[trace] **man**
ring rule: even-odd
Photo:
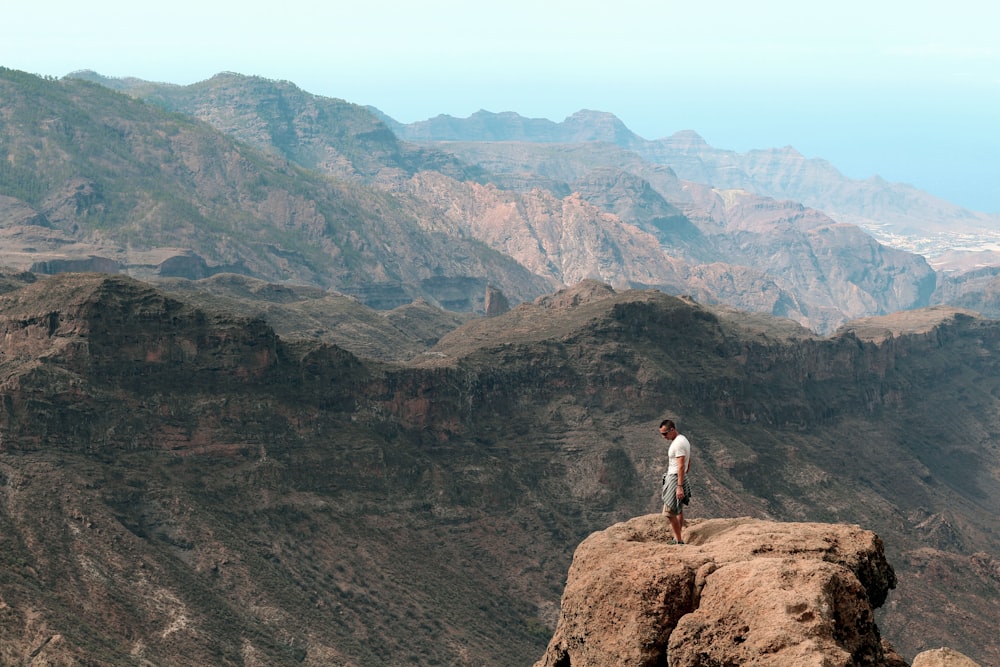
[[[674,534],[676,544],[684,544],[682,537],[683,519],[683,505],[690,502],[690,486],[688,481],[691,459],[691,447],[688,439],[677,431],[675,423],[668,418],[661,422],[659,429],[661,436],[670,442],[668,453],[668,469],[662,479],[661,495],[663,502],[663,512],[667,514]]]

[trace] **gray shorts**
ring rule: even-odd
[[[681,514],[683,511],[683,506],[689,504],[691,495],[689,479],[686,478],[684,484],[684,498],[680,501],[676,498],[677,484],[678,479],[676,474],[669,475],[664,474],[662,478],[661,498],[664,506],[664,510],[674,514]]]

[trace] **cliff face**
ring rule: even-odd
[[[618,291],[590,281],[492,317],[472,320],[444,336],[424,310],[397,312],[391,322],[419,321],[428,338],[414,360],[379,364],[333,346],[282,339],[259,319],[221,312],[124,277],[70,274],[46,278],[11,276],[0,282],[0,616],[0,662],[116,665],[142,659],[177,664],[531,664],[553,635],[572,549],[590,532],[658,509],[657,485],[666,457],[655,427],[664,416],[676,417],[698,451],[694,518],[740,516],[783,521],[861,524],[878,532],[899,578],[879,616],[880,633],[908,657],[928,648],[951,646],[987,663],[996,662],[995,605],[1000,587],[995,560],[997,503],[998,326],[959,311],[931,310],[861,322],[828,339],[783,320],[708,307],[653,291]],[[279,288],[235,282],[232,290],[262,290],[278,301],[292,299]]]
[[[664,514],[636,518],[590,536],[578,547],[569,571],[559,623],[545,656],[535,667],[646,665],[698,666],[709,665],[751,665],[844,667],[898,665],[899,657],[884,648],[873,614],[896,584],[895,573],[885,558],[881,540],[868,530],[840,525],[778,523],[747,519],[716,519],[692,522],[685,532],[685,545],[670,545],[672,532]]]
[[[621,665],[692,667],[732,665],[843,667],[907,667],[902,657],[881,637],[873,611],[884,604],[897,580],[878,536],[857,526],[809,523],[779,523],[746,518],[694,520],[685,527],[683,545],[673,544],[673,535],[665,514],[637,517],[588,536],[576,549],[563,596],[559,622],[546,652],[535,667],[611,667]],[[974,667],[978,664],[955,650],[944,648],[920,653],[912,666]]]
[[[575,193],[561,198],[539,189],[526,194],[500,190],[496,186],[457,182],[441,174],[421,173],[401,185],[399,189],[428,207],[421,215],[422,224],[430,231],[444,231],[452,235],[474,238],[514,259],[533,273],[546,279],[552,285],[574,284],[588,278],[624,287],[633,284],[670,286],[675,291],[684,290],[684,283],[677,269],[679,263],[664,255],[655,236],[615,216],[604,212]]]
[[[0,388],[7,398],[1,424],[5,451],[27,451],[48,448],[97,451],[150,447],[182,451],[196,439],[192,432],[205,428],[213,433],[209,440],[238,448],[238,424],[257,386],[288,383],[290,377],[309,383],[289,362],[295,351],[280,343],[272,328],[259,319],[220,314],[211,316],[138,281],[95,274],[63,274],[0,297],[0,336],[2,340]],[[351,356],[333,349],[306,353],[322,357],[323,373],[350,373]],[[332,405],[343,399],[335,390],[324,399]],[[213,394],[242,396],[225,400],[225,410]],[[333,360],[339,356],[347,367]]]
[[[478,207],[485,197],[469,195],[467,186],[456,187],[420,174],[400,187],[421,199],[429,199],[441,218],[457,220],[461,228],[517,259],[536,272],[567,275],[566,284],[586,277],[635,286],[654,286],[670,293],[692,294],[703,300],[790,318],[821,333],[828,333],[848,319],[927,305],[936,284],[936,274],[921,256],[883,246],[856,226],[839,222],[820,211],[789,200],[774,199],[749,191],[683,181],[666,165],[644,162],[633,154],[604,144],[474,143],[442,143],[441,148],[501,175],[516,176],[524,182],[522,195],[502,194],[508,201],[524,201],[516,210],[511,202],[503,215],[487,215]],[[538,230],[546,227],[561,230],[550,206],[532,206],[546,199],[562,203],[563,212],[581,200],[604,216],[586,221],[579,213],[563,219],[567,229],[559,244],[538,242]],[[569,196],[547,182],[562,182]],[[607,248],[601,257],[587,251],[599,247]]]

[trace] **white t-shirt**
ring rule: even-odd
[[[668,467],[667,474],[669,475],[678,473],[677,457],[681,456],[685,457],[685,473],[689,472],[691,461],[691,447],[689,441],[684,435],[678,434],[671,443],[668,450]]]

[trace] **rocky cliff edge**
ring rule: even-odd
[[[907,664],[881,637],[873,615],[896,585],[895,572],[885,558],[882,541],[876,534],[856,526],[813,523],[782,523],[743,518],[691,521],[685,531],[685,545],[674,545],[666,515],[649,515],[635,518],[590,535],[576,550],[565,588],[559,622],[545,655],[534,667],[662,666],[679,667],[739,665],[817,667],[879,666],[903,667]]]

